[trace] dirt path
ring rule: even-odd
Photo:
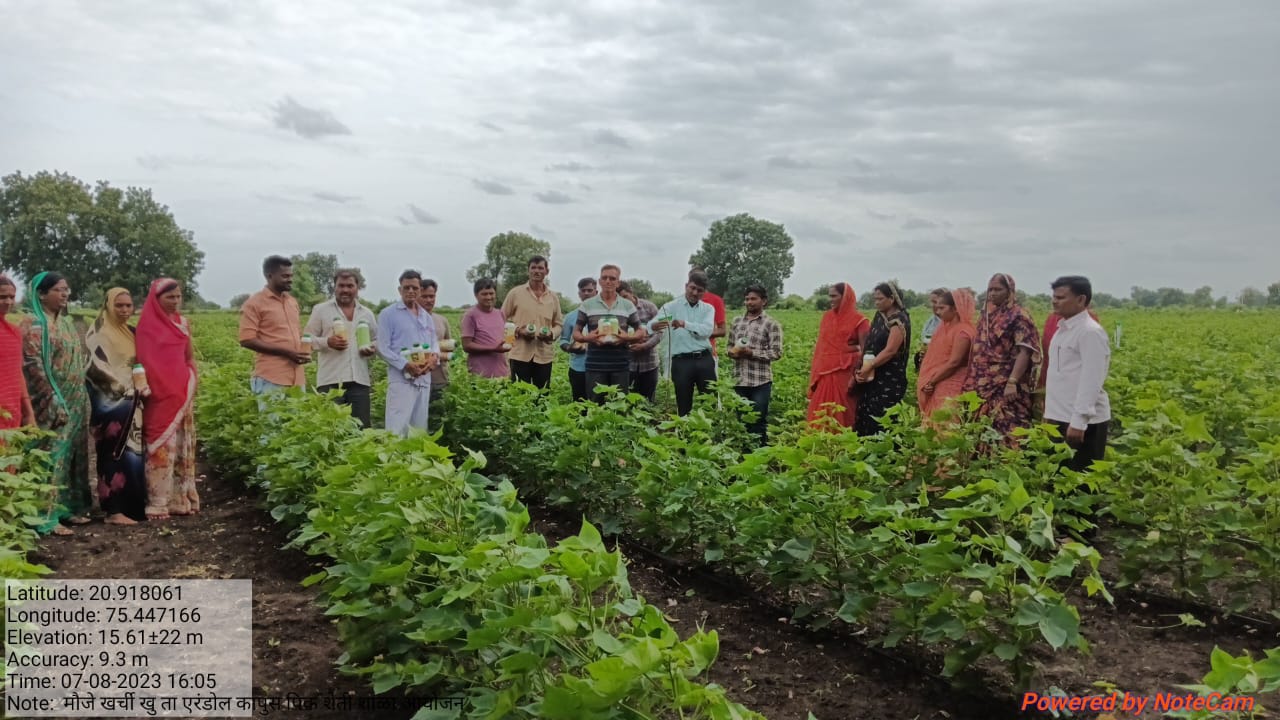
[[[301,580],[319,568],[310,558],[297,551],[280,549],[288,541],[285,533],[266,513],[254,508],[255,496],[239,482],[212,477],[198,484],[203,506],[201,515],[124,527],[95,523],[77,528],[74,537],[47,537],[33,560],[53,569],[55,579],[129,579],[170,578],[215,579],[246,578],[253,579],[253,675],[255,695],[281,697],[293,692],[300,696],[368,697],[372,694],[365,682],[339,674],[334,664],[341,652],[335,629],[316,602],[316,591],[299,586]],[[326,710],[321,707],[307,711],[278,711],[271,714],[312,718],[368,718],[407,717],[413,713],[390,714],[386,711]]]

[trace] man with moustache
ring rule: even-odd
[[[696,271],[689,274],[684,296],[666,303],[658,312],[658,317],[670,317],[671,321],[655,319],[648,324],[649,330],[659,333],[671,327],[670,339],[672,355],[671,376],[675,391],[678,415],[685,416],[692,410],[695,389],[704,394],[716,380],[717,371],[710,339],[716,330],[715,311],[712,306],[702,301],[708,282],[707,274]]]
[[[378,351],[388,366],[385,417],[385,429],[406,437],[413,427],[425,431],[428,427],[431,375],[437,357],[432,353],[417,362],[402,355],[402,349],[412,348],[416,345],[426,345],[434,353],[437,343],[434,324],[430,316],[418,303],[422,279],[420,273],[410,269],[400,273],[398,290],[401,300],[383,309],[378,317]]]
[[[735,392],[752,404],[758,416],[757,420],[746,428],[757,437],[762,447],[767,443],[767,424],[773,377],[771,365],[782,357],[783,336],[781,325],[764,311],[768,301],[767,290],[761,285],[753,284],[747,287],[744,293],[745,314],[735,319],[728,334],[728,353],[734,364]]]
[[[240,346],[255,352],[254,366],[251,378],[251,389],[257,396],[276,392],[288,387],[305,387],[305,374],[302,366],[311,360],[311,348],[303,346],[299,304],[290,294],[293,278],[292,261],[287,257],[272,255],[263,261],[263,273],[267,282],[266,287],[249,297],[241,307],[238,334]]]
[[[1108,334],[1088,312],[1092,296],[1090,280],[1081,276],[1063,276],[1051,283],[1053,312],[1061,318],[1047,351],[1051,360],[1047,377],[1044,419],[1058,428],[1075,454],[1065,465],[1076,472],[1084,472],[1096,461],[1104,459],[1108,428],[1111,419],[1109,398],[1104,386],[1109,370],[1110,348]]]
[[[377,340],[377,319],[371,310],[358,302],[360,279],[358,271],[351,269],[340,269],[334,274],[335,294],[333,298],[314,307],[305,329],[318,353],[317,378],[317,390],[323,394],[335,389],[343,394],[336,399],[337,404],[350,406],[352,415],[366,428],[371,427],[371,382],[369,358],[377,352],[374,345],[362,348],[356,346],[356,325],[362,321],[368,325],[373,342]],[[345,327],[341,335],[335,332],[335,322],[340,320]]]
[[[512,289],[507,293],[502,306],[502,314],[506,322],[515,323],[516,340],[508,355],[512,380],[530,383],[544,390],[550,384],[555,351],[553,341],[561,333],[563,321],[559,296],[545,284],[549,266],[547,258],[536,254],[527,262],[529,281]]]

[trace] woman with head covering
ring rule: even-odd
[[[178,281],[162,277],[153,282],[143,308],[136,333],[138,360],[144,369],[150,393],[144,406],[143,432],[146,445],[147,518],[164,519],[171,515],[191,515],[199,512],[199,499],[195,484],[195,434],[193,404],[197,377],[188,322],[180,313],[182,290]]]
[[[980,414],[991,417],[993,427],[1004,435],[1008,443],[1013,443],[1012,433],[1017,428],[1030,426],[1032,418],[1032,404],[1037,375],[1036,366],[1040,360],[1039,336],[1033,320],[1027,311],[1016,302],[1016,283],[1008,274],[998,273],[991,278],[987,289],[986,304],[977,327],[968,377],[962,390],[976,392],[983,401]]]
[[[975,323],[976,299],[972,290],[963,288],[952,291],[943,288],[935,292],[939,293],[936,308],[941,322],[926,352],[917,377],[917,398],[922,415],[927,422],[933,412],[941,407],[946,400],[961,393],[968,376],[971,348],[977,333]]]
[[[881,431],[880,420],[887,410],[903,400],[907,386],[907,370],[911,329],[909,316],[905,309],[900,292],[894,283],[884,282],[875,286],[873,296],[876,312],[865,346],[866,354],[854,375],[851,391],[860,390],[861,396],[858,403],[855,429],[860,436],[872,436]]]
[[[848,390],[856,358],[860,356],[869,328],[869,322],[857,309],[855,292],[851,286],[841,282],[828,289],[831,307],[822,317],[812,362],[808,391],[809,402],[807,416],[811,423],[829,416],[842,426],[852,427],[855,418],[857,399],[849,394]]]
[[[8,322],[5,316],[13,310],[16,303],[16,284],[5,275],[0,275],[0,429],[9,429],[35,424],[35,416],[23,372],[23,348],[22,333],[18,327]]]
[[[126,289],[117,287],[107,291],[104,306],[85,339],[92,359],[87,375],[91,407],[90,428],[97,450],[97,481],[99,502],[108,524],[131,525],[144,520],[147,497],[142,433],[143,421],[143,401],[134,388],[132,370],[137,357],[134,330],[126,323],[133,314],[134,307],[131,295]]]
[[[68,312],[69,284],[60,274],[43,271],[32,279],[27,292],[27,314],[20,323],[23,339],[23,368],[38,427],[56,433],[48,448],[54,465],[49,495],[49,511],[38,531],[68,536],[72,531],[60,524],[64,519],[73,525],[87,523],[92,500],[88,482],[88,446],[87,427],[89,404],[85,381],[88,357]]]

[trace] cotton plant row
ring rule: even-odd
[[[1040,430],[1028,436],[1024,451],[1000,450],[988,425],[960,422],[944,432],[927,428],[907,412],[881,440],[864,440],[850,433],[789,432],[769,447],[743,455],[737,398],[726,388],[685,419],[657,416],[642,402],[619,395],[597,409],[549,402],[529,389],[462,380],[449,390],[445,439],[453,448],[484,452],[495,469],[547,502],[583,512],[604,529],[701,560],[761,584],[761,589],[795,598],[795,615],[820,624],[836,620],[868,626],[886,647],[907,641],[933,647],[944,658],[941,670],[951,676],[985,658],[998,658],[1019,685],[1031,682],[1046,654],[1056,650],[1088,651],[1077,608],[1067,593],[1074,584],[1110,600],[1097,570],[1100,557],[1093,547],[1059,536],[1057,522],[1086,527],[1087,500],[1074,500],[1057,468],[1062,448]],[[1070,510],[1058,517],[1059,502]]]
[[[235,363],[205,371],[199,412],[202,437],[208,457],[225,472],[240,472],[261,488],[274,518],[293,529],[292,545],[328,564],[305,582],[320,586],[346,650],[340,660],[343,671],[368,678],[377,693],[398,689],[412,695],[464,698],[465,709],[423,709],[417,718],[551,718],[555,719],[668,717],[719,720],[763,717],[727,700],[722,689],[701,680],[719,652],[716,632],[699,630],[682,639],[658,610],[631,592],[622,554],[607,550],[597,529],[585,521],[579,533],[550,547],[541,535],[528,531],[529,515],[510,483],[480,476],[483,458],[469,454],[456,466],[450,452],[422,436],[402,440],[378,431],[361,432],[349,415],[326,399],[293,391],[261,412],[245,386],[246,365]]]

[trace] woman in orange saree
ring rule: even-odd
[[[975,322],[976,299],[972,290],[963,288],[952,291],[944,289],[938,290],[936,309],[941,322],[933,336],[924,357],[917,379],[917,397],[922,416],[925,421],[950,398],[960,394],[968,376],[971,348],[977,333]]]
[[[845,427],[853,427],[856,414],[856,397],[849,394],[854,368],[870,328],[869,320],[856,308],[856,294],[851,286],[842,282],[832,286],[829,291],[831,307],[822,318],[814,351],[807,395],[809,399],[807,419],[812,424],[828,417]]]

